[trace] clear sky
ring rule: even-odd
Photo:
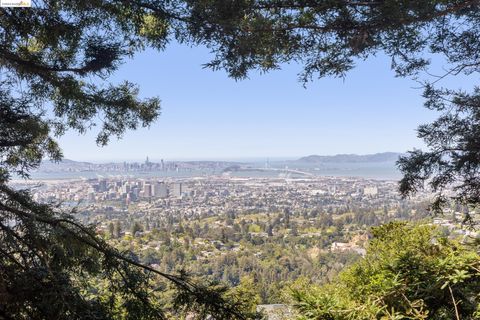
[[[296,79],[301,67],[297,65],[286,65],[280,70],[265,74],[253,73],[248,80],[238,81],[228,78],[224,72],[201,68],[202,64],[209,61],[209,52],[204,48],[194,48],[172,44],[163,52],[148,50],[136,55],[134,59],[126,61],[112,77],[113,81],[128,80],[139,84],[142,97],[157,96],[162,100],[162,114],[150,128],[129,132],[120,140],[113,139],[107,147],[100,148],[95,145],[95,130],[85,135],[69,132],[59,140],[66,159],[92,161],[127,160],[141,160],[148,156],[152,159],[224,159],[280,157],[294,158],[312,154],[329,155],[340,153],[354,153],[363,154],[390,151],[402,152],[424,146],[417,137],[415,130],[418,125],[433,120],[436,114],[422,107],[421,90],[413,88],[419,85],[412,80],[396,78],[390,68],[390,60],[385,57],[376,57],[361,63],[343,79],[325,78],[309,83],[305,89]]]

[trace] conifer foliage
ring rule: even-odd
[[[160,113],[160,101],[157,97],[140,99],[138,86],[128,81],[111,84],[108,79],[122,61],[147,46],[162,49],[175,30],[169,13],[156,1],[53,1],[32,1],[32,8],[0,8],[0,15],[0,295],[0,319],[164,319],[190,312],[199,318],[210,316],[220,319],[245,319],[254,315],[242,309],[244,304],[222,285],[194,279],[182,272],[177,275],[164,274],[148,266],[141,265],[133,254],[116,251],[96,234],[94,226],[83,226],[73,218],[74,212],[66,212],[57,205],[36,203],[28,190],[15,190],[8,184],[13,175],[28,178],[30,171],[38,166],[44,157],[61,160],[62,154],[55,138],[69,129],[82,133],[97,126],[97,143],[104,146],[111,137],[120,137],[127,130],[151,124]],[[174,289],[173,300],[166,302],[161,293],[169,288]]]

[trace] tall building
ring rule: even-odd
[[[122,189],[123,193],[129,193],[130,191],[130,186],[128,182],[125,182],[123,185]]]
[[[139,197],[140,191],[138,187],[133,187],[131,190],[131,197],[132,201],[136,201]]]
[[[107,190],[107,181],[105,180],[100,180],[99,183],[98,191],[101,192],[106,192]]]
[[[145,183],[143,187],[143,195],[144,197],[148,197],[148,198],[152,196],[152,185],[148,183]]]
[[[152,193],[154,197],[167,198],[168,196],[168,190],[167,185],[163,182],[157,182],[152,186],[153,188]]]
[[[173,191],[172,193],[174,197],[181,197],[182,195],[182,183],[174,183],[173,186]]]

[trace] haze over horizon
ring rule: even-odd
[[[166,161],[224,161],[230,161],[234,162],[236,161],[255,162],[268,160],[269,161],[293,161],[312,156],[326,157],[347,156],[366,156],[391,153],[396,154],[401,154],[406,152],[388,151],[381,151],[383,152],[365,153],[348,153],[328,154],[312,153],[303,155],[291,156],[276,156],[272,157],[259,155],[250,157],[209,157],[201,158],[203,157],[180,158],[158,158],[147,155],[142,157],[141,155],[137,158],[125,158],[93,160],[85,159],[86,160],[81,160],[64,157],[61,161],[88,162],[95,163],[120,162],[145,162],[148,156],[149,161],[155,162],[163,160]],[[49,159],[44,159],[44,161],[49,161]]]

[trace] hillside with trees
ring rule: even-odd
[[[341,272],[337,280],[320,287],[298,287],[293,289],[294,302],[302,315],[301,319],[460,319],[480,319],[479,293],[480,289],[480,257],[475,243],[462,243],[449,239],[441,234],[438,229],[424,225],[414,225],[402,223],[390,223],[373,229],[373,238],[370,242],[366,256]]]

